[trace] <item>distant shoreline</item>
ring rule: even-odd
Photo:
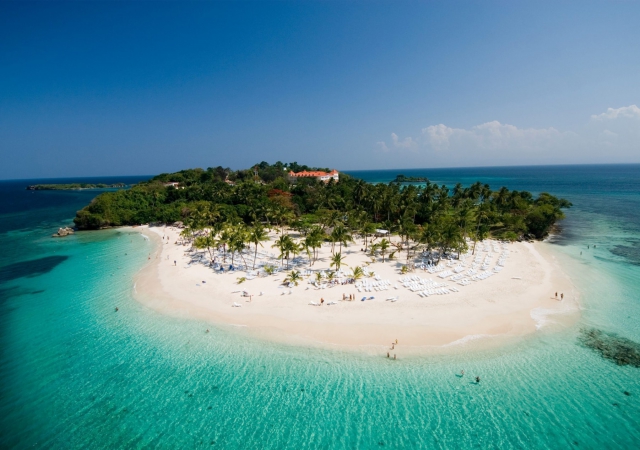
[[[102,189],[120,189],[130,187],[130,185],[123,183],[107,184],[97,183],[99,184],[83,183],[72,183],[68,184],[36,184],[27,186],[26,190],[36,191],[39,190],[79,190]]]

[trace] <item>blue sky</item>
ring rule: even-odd
[[[281,160],[346,169],[576,163],[640,162],[640,6],[640,2],[259,2],[144,2],[0,3],[0,179],[13,178],[147,174],[218,165],[243,168],[256,162]]]

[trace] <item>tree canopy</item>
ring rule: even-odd
[[[371,184],[341,173],[339,181],[320,182],[314,178],[305,178],[290,182],[287,176],[289,170],[325,170],[292,163],[261,163],[245,170],[233,171],[227,168],[190,169],[170,174],[161,174],[126,190],[102,193],[76,214],[75,223],[80,230],[158,222],[169,223],[181,221],[193,228],[209,227],[216,223],[237,224],[263,223],[267,227],[279,228],[282,234],[285,226],[296,229],[306,236],[311,233],[310,245],[316,241],[320,230],[341,249],[354,233],[364,237],[371,236],[376,228],[383,228],[401,236],[408,258],[410,251],[410,241],[418,241],[427,245],[453,251],[467,239],[480,240],[490,236],[501,239],[542,238],[547,235],[556,222],[564,217],[562,209],[572,206],[569,202],[544,192],[536,197],[525,191],[511,191],[505,187],[493,191],[488,185],[477,182],[467,187],[458,184],[452,188],[427,181],[424,186],[404,185],[393,182],[386,184]],[[171,182],[179,186],[166,185]]]

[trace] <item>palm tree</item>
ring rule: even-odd
[[[357,266],[352,269],[353,275],[352,273],[352,278],[355,280],[357,280],[363,277],[364,276],[364,272],[362,268],[359,266]]]
[[[194,247],[198,249],[204,249],[206,248],[209,253],[210,259],[213,260],[214,258],[212,249],[216,247],[217,243],[214,237],[210,233],[209,235],[196,237],[194,241]]]
[[[229,248],[232,253],[232,265],[233,265],[235,253],[238,252],[243,261],[245,268],[246,266],[246,262],[242,253],[245,247],[245,243],[247,242],[247,233],[243,226],[239,225],[231,232],[229,244]]]
[[[476,245],[478,240],[483,240],[486,236],[481,231],[481,225],[483,221],[489,218],[489,211],[490,205],[487,203],[482,203],[478,208],[476,213],[476,217],[477,223],[475,232],[473,236],[474,244],[472,253],[474,256]]]
[[[261,224],[256,222],[250,229],[248,238],[250,242],[254,244],[255,246],[253,269],[255,269],[255,265],[257,256],[258,245],[262,246],[262,242],[267,241],[269,238],[267,232]]]
[[[303,251],[306,253],[309,260],[309,266],[310,268],[313,262],[313,258],[312,255],[313,249],[310,245],[310,242],[305,238],[299,245],[301,253]]]
[[[287,283],[293,283],[297,286],[302,277],[299,271],[293,270],[288,275],[285,279],[284,281]]]
[[[390,243],[387,239],[383,239],[378,245],[378,249],[379,247],[383,260],[383,264],[385,261],[385,254],[390,245]]]
[[[365,251],[367,250],[368,246],[368,236],[373,235],[376,231],[376,225],[370,222],[364,222],[360,230],[360,232],[364,238]]]
[[[337,253],[332,256],[331,260],[330,267],[336,267],[336,270],[340,270],[341,265],[343,264],[346,257],[343,257],[341,253]]]
[[[327,279],[328,281],[332,281],[335,277],[335,272],[331,271],[330,270],[327,274]]]
[[[220,232],[220,236],[217,244],[221,244],[223,247],[223,262],[226,262],[227,252],[227,246],[231,244],[231,242],[233,235],[233,231],[231,223],[227,223]]]
[[[404,240],[407,252],[407,262],[409,261],[410,255],[410,251],[411,247],[409,243],[410,239],[416,235],[417,228],[413,222],[412,217],[405,217],[400,223],[399,232],[401,239],[404,238]],[[398,246],[398,251],[402,249],[402,245]]]
[[[292,239],[290,235],[281,235],[275,242],[271,247],[279,248],[281,261],[285,259],[287,260],[287,269],[288,267],[288,262],[291,254],[293,253],[294,255],[299,253],[300,249],[297,243]]]
[[[346,244],[351,241],[352,241],[352,237],[349,233],[347,229],[340,223],[339,225],[335,226],[331,233],[330,238],[333,244],[339,243],[339,251],[341,254],[341,248],[342,244]],[[334,249],[332,247],[332,252]]]
[[[313,226],[305,238],[304,245],[310,247],[313,251],[314,259],[314,263],[317,259],[317,249],[321,247],[324,239],[326,235],[325,234],[321,227],[317,226]]]

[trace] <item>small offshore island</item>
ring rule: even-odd
[[[412,182],[422,183],[429,182],[428,178],[424,177],[420,177],[406,176],[402,174],[398,174],[394,179],[392,182],[399,183],[414,183]]]
[[[574,320],[578,309],[573,286],[544,245],[533,243],[545,237],[572,204],[545,192],[537,196],[504,188],[494,191],[478,182],[466,188],[459,184],[451,189],[428,182],[422,187],[394,183],[373,185],[334,170],[310,168],[305,165],[262,162],[250,169],[234,171],[224,168],[194,169],[159,175],[128,190],[102,193],[76,214],[75,225],[82,230],[131,226],[157,243],[157,250],[136,280],[135,297],[160,312],[223,324],[240,325],[257,334],[278,340],[371,349],[376,352],[393,339],[399,339],[405,350],[441,346],[486,336],[517,337],[536,331],[550,314]]]

